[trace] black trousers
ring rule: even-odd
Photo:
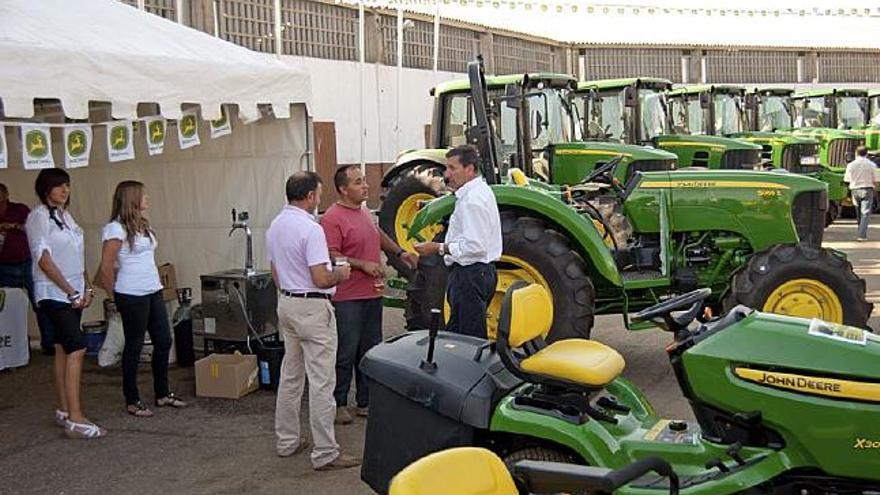
[[[168,362],[172,341],[166,307],[160,290],[154,293],[138,297],[114,292],[114,299],[122,320],[125,341],[122,358],[123,378],[123,391],[127,405],[137,404],[140,400],[137,384],[137,370],[146,332],[149,331],[153,347],[152,368],[154,391],[156,399],[167,396],[169,392],[168,381]]]
[[[348,404],[349,391],[354,373],[356,386],[356,406],[361,407],[369,407],[369,395],[366,377],[361,372],[358,365],[365,354],[382,340],[382,298],[334,302],[338,340],[336,363],[336,384],[334,392],[337,407],[342,407]]]
[[[486,313],[488,305],[494,293],[497,281],[497,274],[494,264],[480,263],[464,266],[453,263],[448,277],[447,296],[450,306],[450,318],[446,327],[447,331],[483,338],[487,338]]]

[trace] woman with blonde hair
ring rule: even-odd
[[[35,182],[35,191],[41,204],[33,209],[24,224],[33,261],[34,298],[40,311],[50,320],[53,328],[56,389],[58,408],[55,412],[55,423],[64,427],[66,435],[71,438],[94,439],[105,436],[107,432],[84,417],[81,405],[81,384],[82,368],[86,345],[81,326],[82,309],[90,305],[93,295],[85,269],[83,232],[67,209],[70,201],[71,186],[69,175],[63,169],[51,168],[41,170]]]
[[[122,320],[125,342],[122,359],[123,377],[123,388],[127,413],[137,417],[151,417],[154,413],[141,402],[137,386],[137,368],[146,332],[149,332],[153,346],[152,369],[156,407],[186,407],[185,403],[168,390],[168,364],[171,341],[170,327],[155,259],[156,236],[144,214],[149,207],[149,199],[142,183],[135,181],[124,181],[119,183],[114,193],[111,220],[104,226],[102,238],[103,246],[99,274],[100,283],[119,312]]]

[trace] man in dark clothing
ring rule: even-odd
[[[26,205],[9,201],[9,195],[7,185],[0,183],[0,287],[10,287],[25,288],[33,305],[33,283],[30,252],[24,226],[30,211]],[[41,336],[41,346],[45,354],[50,355],[54,354],[54,348],[50,322],[34,305],[33,308],[36,313]]]

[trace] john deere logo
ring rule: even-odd
[[[44,131],[40,130],[31,130],[26,134],[25,139],[27,154],[34,158],[43,158],[48,154],[49,150],[48,148],[47,137]]]
[[[87,146],[87,136],[85,132],[81,130],[75,130],[68,135],[67,149],[68,153],[71,157],[79,157],[85,154]]]
[[[154,121],[149,124],[148,134],[149,142],[152,144],[158,144],[163,142],[165,134],[164,126],[162,121]]]
[[[221,127],[225,125],[227,121],[225,114],[223,114],[219,119],[213,120],[211,122],[212,127],[217,128]]]
[[[187,138],[193,137],[196,133],[196,119],[194,115],[187,115],[182,118],[180,125],[180,130],[182,135]]]
[[[121,151],[127,149],[129,142],[129,132],[127,126],[118,126],[111,129],[111,148],[116,151]]]

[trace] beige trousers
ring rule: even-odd
[[[275,426],[277,440],[276,447],[279,452],[293,449],[302,439],[300,428],[301,403],[306,375],[309,382],[309,415],[314,448],[311,453],[311,460],[314,468],[328,464],[337,458],[340,451],[335,439],[334,423],[336,406],[333,394],[335,383],[335,368],[338,339],[334,312],[330,300],[286,297],[281,295],[278,301],[278,323],[285,340],[285,355],[282,363],[276,401]]]

